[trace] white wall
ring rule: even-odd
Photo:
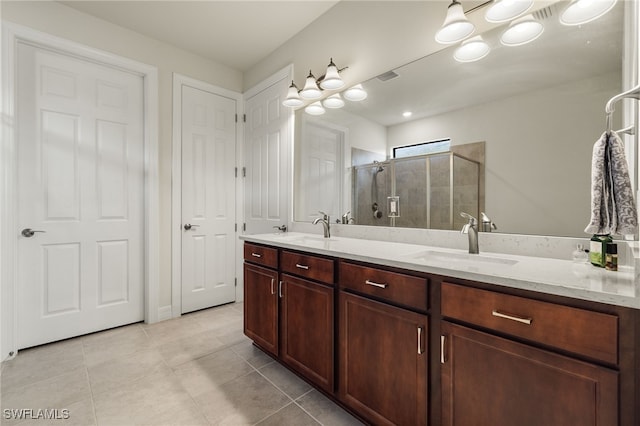
[[[175,72],[234,91],[241,92],[242,86],[242,74],[238,71],[121,27],[80,12],[56,2],[49,1],[41,2],[24,1],[16,2],[2,0],[0,3],[2,19],[125,57],[157,67],[159,79],[159,147],[160,223],[160,264],[159,303],[161,307],[171,305],[171,150],[172,124],[172,73]]]
[[[388,128],[389,152],[396,146],[450,137],[453,145],[482,141],[486,141],[486,212],[498,226],[500,232],[551,235],[584,236],[583,231],[589,220],[590,204],[590,170],[592,145],[604,130],[604,105],[611,94],[620,90],[619,75],[609,74],[521,95],[394,126]]]

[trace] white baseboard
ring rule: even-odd
[[[167,320],[172,318],[172,306],[170,305],[165,305],[167,306],[159,307],[158,312],[158,321],[162,321]]]

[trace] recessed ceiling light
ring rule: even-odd
[[[407,118],[411,116],[412,114],[412,112],[408,111],[406,111],[402,113],[403,117]]]

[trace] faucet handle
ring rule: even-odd
[[[473,226],[477,225],[477,219],[469,214],[465,212],[461,212],[460,215],[462,217],[469,220],[469,224],[467,224]]]
[[[319,211],[319,212],[323,217],[323,219],[329,221],[330,219],[329,215],[326,213],[322,211]]]

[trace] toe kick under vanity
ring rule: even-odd
[[[640,425],[640,301],[634,271],[607,272],[582,264],[577,271],[573,262],[522,256],[467,255],[458,251],[407,244],[343,238],[328,238],[307,234],[286,233],[244,236],[244,332],[255,344],[368,424],[427,425]]]

